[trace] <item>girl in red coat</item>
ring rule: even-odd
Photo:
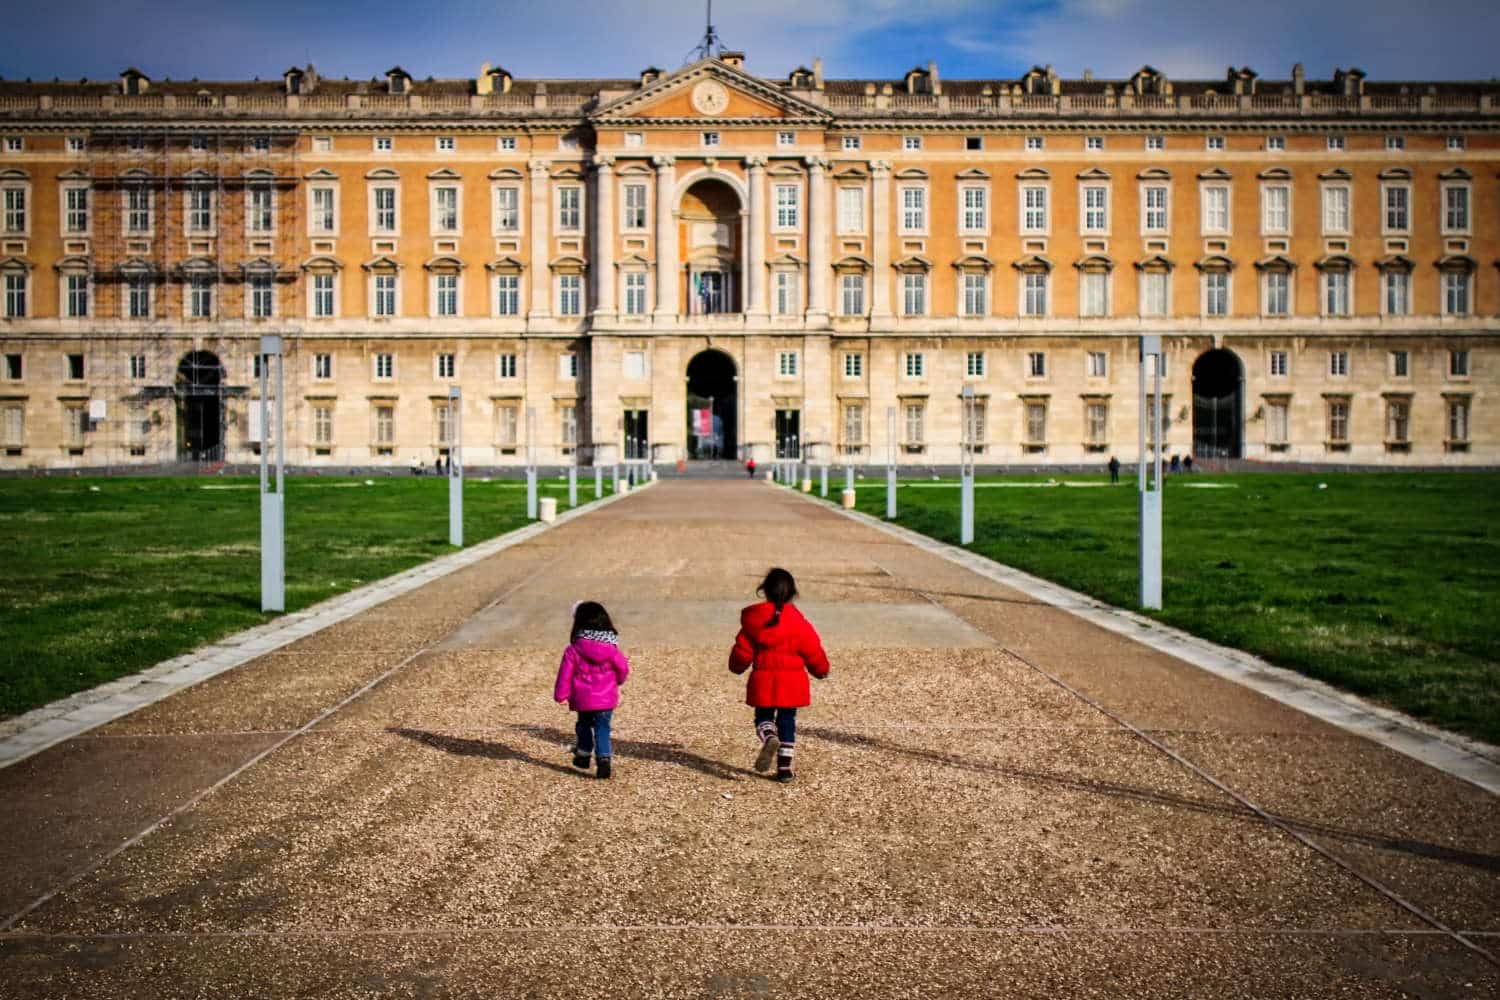
[[[791,602],[798,595],[794,579],[787,570],[773,567],[757,590],[766,600],[742,609],[741,626],[729,658],[729,670],[738,675],[751,668],[745,701],[754,708],[755,729],[762,746],[754,767],[760,772],[769,771],[773,757],[776,762],[776,779],[785,782],[793,779],[796,710],[811,703],[808,673],[820,679],[826,678],[831,667],[815,629]]]

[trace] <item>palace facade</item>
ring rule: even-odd
[[[742,54],[726,51],[678,70],[612,80],[521,80],[487,64],[473,80],[418,80],[397,67],[365,83],[320,78],[310,65],[270,82],[160,82],[133,68],[111,82],[0,82],[0,355],[0,469],[154,465],[185,460],[255,462],[260,449],[259,337],[284,337],[287,460],[306,467],[429,464],[461,435],[465,465],[662,462],[707,455],[841,462],[955,463],[966,437],[988,463],[1081,463],[1136,455],[1138,337],[1158,333],[1165,343],[1165,451],[1278,461],[1464,465],[1500,463],[1500,83],[1374,82],[1357,70],[1271,81],[1243,68],[1214,81],[1173,81],[1148,66],[1127,79],[1061,79],[1047,66],[1016,79],[944,80],[931,63],[894,80],[825,80],[820,62],[776,80],[749,74]]]

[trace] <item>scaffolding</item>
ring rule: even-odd
[[[87,424],[94,465],[221,465],[243,447],[253,449],[248,407],[259,335],[278,331],[303,308],[298,289],[304,250],[296,131],[288,129],[152,124],[99,127],[88,135],[89,263],[93,290],[93,329],[85,338],[93,390]],[[252,318],[248,297],[268,282],[272,316]],[[260,226],[263,207],[251,205],[253,191],[269,192],[270,228]]]

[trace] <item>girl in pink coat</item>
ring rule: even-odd
[[[611,734],[612,712],[619,702],[619,685],[624,683],[629,673],[629,661],[618,645],[618,634],[605,608],[597,602],[587,601],[575,605],[570,644],[563,653],[554,690],[554,699],[577,713],[576,742],[573,752],[573,766],[583,770],[588,768],[591,754],[597,761],[597,778],[611,778]]]

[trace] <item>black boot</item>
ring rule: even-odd
[[[794,774],[792,766],[793,756],[780,754],[777,760],[777,768],[775,778],[778,782],[786,783],[794,780]]]
[[[574,748],[572,762],[574,767],[583,770],[587,770],[589,766],[591,754],[587,753],[583,753]]]
[[[607,756],[601,756],[597,758],[597,777],[600,779],[609,779],[612,773],[611,762],[611,758]]]

